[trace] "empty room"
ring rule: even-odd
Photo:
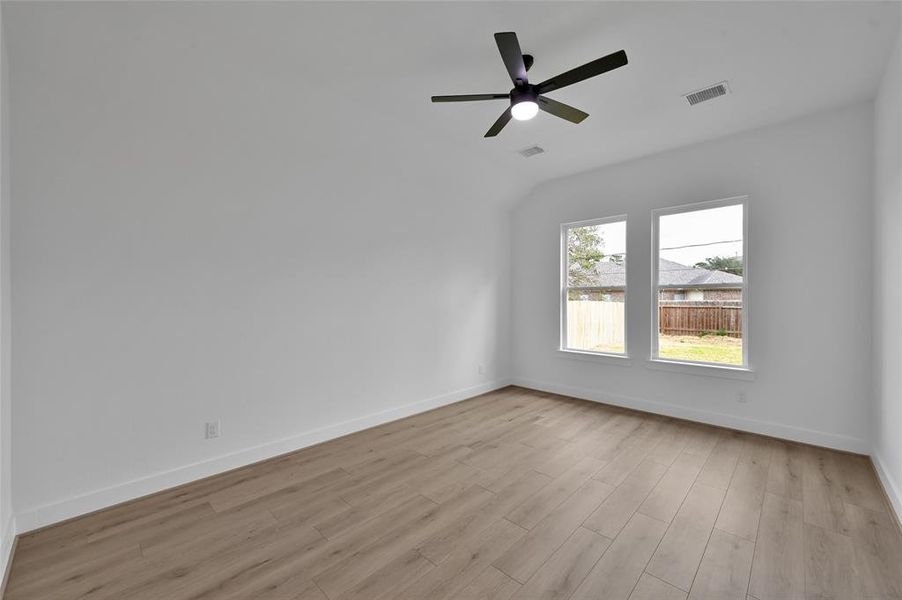
[[[902,600],[902,1],[594,2],[0,0],[0,600]]]

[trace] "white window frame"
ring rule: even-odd
[[[560,333],[558,350],[562,352],[600,358],[612,358],[620,360],[629,358],[628,331],[629,318],[628,314],[629,308],[628,296],[629,262],[628,241],[629,237],[628,218],[626,214],[607,217],[566,223],[562,223],[560,227],[561,260],[560,265],[560,297],[559,301],[560,319]],[[568,271],[567,234],[569,229],[604,224],[624,222],[624,245],[626,249],[625,264],[626,268],[623,291],[624,295],[624,353],[602,352],[571,348],[567,347],[567,306],[568,290],[581,288],[568,288]]]
[[[748,251],[749,213],[748,196],[739,196],[717,200],[693,203],[652,210],[652,243],[651,288],[652,292],[651,335],[651,363],[659,363],[667,365],[721,369],[732,371],[751,371],[749,356],[749,283],[749,255]],[[660,217],[665,216],[736,205],[742,205],[743,231],[743,244],[742,325],[742,336],[743,365],[734,365],[702,361],[680,360],[659,357],[659,292],[658,281],[659,259],[659,231]]]

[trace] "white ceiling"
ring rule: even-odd
[[[500,110],[490,103],[433,106],[433,114],[451,128],[446,135],[505,162],[519,163],[539,177],[547,178],[641,156],[872,97],[881,78],[898,28],[898,3],[751,2],[640,2],[513,6],[501,9],[470,5],[448,8],[447,29],[435,37],[434,46],[476,47],[458,58],[434,56],[444,76],[423,76],[422,93],[455,93],[505,90],[504,74],[490,32],[507,28],[518,32],[524,51],[537,57],[530,74],[535,82],[623,47],[631,62],[629,66],[548,95],[591,113],[588,119],[578,127],[544,114],[529,123],[511,123],[495,141],[479,138]],[[734,94],[690,109],[681,95],[727,79]],[[514,151],[536,143],[544,147],[548,153],[525,160]]]
[[[899,3],[858,2],[750,2],[462,3],[110,3],[18,4],[4,18],[11,49],[13,80],[30,81],[23,68],[46,72],[48,61],[73,78],[87,78],[100,99],[115,96],[122,80],[146,79],[188,105],[201,94],[211,110],[234,110],[272,120],[274,112],[290,134],[304,137],[305,147],[334,152],[354,143],[380,149],[368,155],[383,168],[417,170],[418,161],[440,161],[467,177],[469,165],[490,163],[521,186],[873,97],[899,26]],[[512,122],[496,139],[483,139],[484,132],[505,107],[504,102],[432,105],[431,94],[506,92],[510,87],[491,33],[516,30],[524,51],[536,57],[530,76],[536,82],[613,51],[625,49],[631,62],[627,67],[548,95],[591,113],[578,127],[543,113],[529,123]],[[680,95],[728,79],[734,94],[690,108]],[[515,151],[535,143],[545,147],[547,153],[524,160]]]

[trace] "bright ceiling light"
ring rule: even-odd
[[[532,119],[537,113],[539,109],[538,104],[532,101],[526,100],[514,104],[511,109],[511,114],[513,118],[520,121],[524,121]]]

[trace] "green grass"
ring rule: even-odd
[[[666,359],[709,362],[736,365],[742,365],[742,339],[723,336],[707,335],[702,337],[696,336],[681,336],[661,335],[659,339],[659,356]]]
[[[601,344],[593,347],[589,349],[590,351],[599,352],[618,354],[622,354],[625,352],[625,348],[623,344]]]

